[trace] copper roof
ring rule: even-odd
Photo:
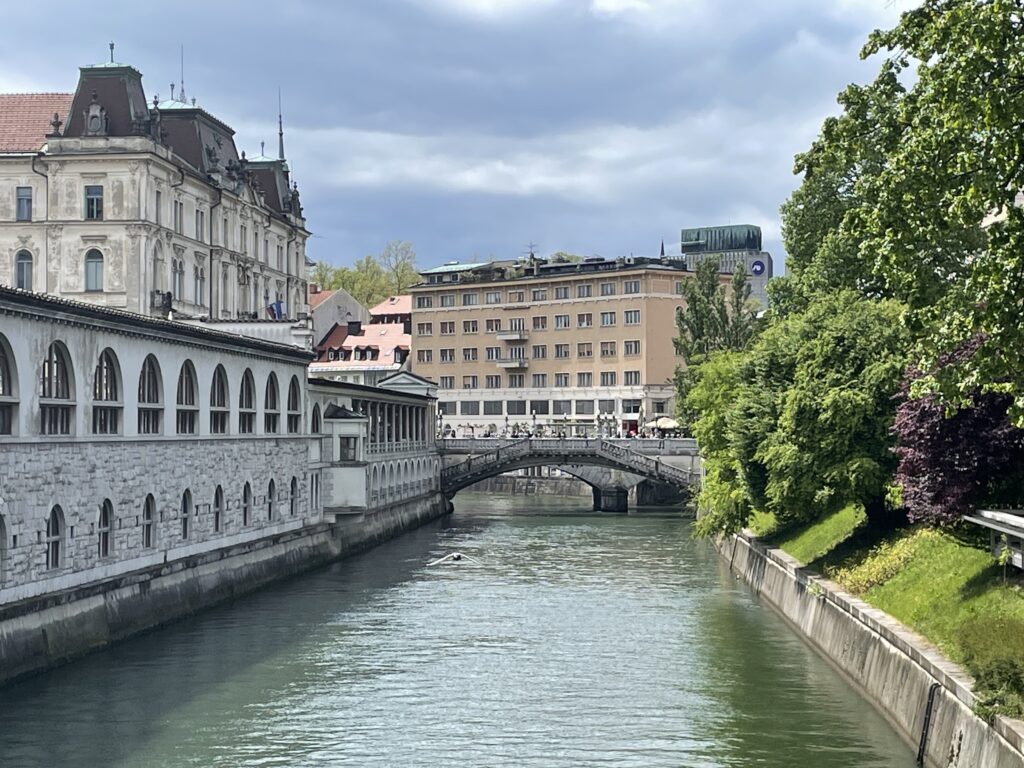
[[[46,141],[46,135],[52,132],[51,122],[55,111],[66,123],[74,94],[64,93],[28,93],[24,94],[0,94],[0,152],[37,152]]]

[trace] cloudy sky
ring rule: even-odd
[[[186,93],[235,129],[239,148],[256,155],[261,139],[276,148],[277,86],[284,92],[287,154],[315,235],[309,246],[311,257],[345,265],[397,238],[413,242],[422,267],[477,257],[516,257],[532,241],[542,254],[558,250],[607,256],[655,254],[663,238],[670,250],[682,227],[749,222],[763,227],[766,247],[780,256],[778,207],[794,186],[791,158],[814,138],[824,116],[836,111],[835,95],[847,82],[870,80],[878,64],[859,62],[857,53],[872,28],[891,25],[911,0],[328,0],[90,3],[50,1],[43,16],[31,2],[4,8],[5,37],[21,44],[0,47],[0,91],[71,91],[80,66],[107,58],[107,41],[116,41],[116,58],[142,70],[148,95],[169,96],[170,82],[179,80],[179,47],[184,45]]]

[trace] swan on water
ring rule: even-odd
[[[473,558],[460,552],[453,552],[429,563],[428,562],[428,567],[451,561],[453,562],[465,560],[478,564],[481,562]]]

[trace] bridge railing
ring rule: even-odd
[[[680,455],[697,455],[699,451],[696,440],[689,438],[668,438],[656,439],[634,438],[574,438],[534,437],[532,438],[450,438],[439,440],[438,445],[443,452],[472,454],[490,452],[499,447],[520,443],[524,439],[529,439],[533,445],[539,446],[543,445],[580,446],[592,446],[599,442],[604,442],[624,447],[635,453],[647,455],[675,456]]]
[[[700,473],[694,470],[681,468],[662,462],[659,457],[653,457],[632,450],[632,441],[614,441],[597,438],[526,438],[514,441],[487,441],[491,450],[473,455],[463,461],[443,469],[441,475],[442,485],[461,485],[475,477],[488,475],[498,468],[526,455],[558,458],[561,463],[571,463],[573,457],[598,456],[611,463],[645,476],[662,479],[681,484],[699,483]]]

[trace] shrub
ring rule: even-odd
[[[861,594],[876,586],[884,583],[893,577],[912,560],[919,546],[928,539],[939,537],[938,533],[930,529],[921,528],[909,536],[899,538],[894,541],[887,541],[871,549],[865,558],[855,565],[830,570],[828,575],[853,594]]]

